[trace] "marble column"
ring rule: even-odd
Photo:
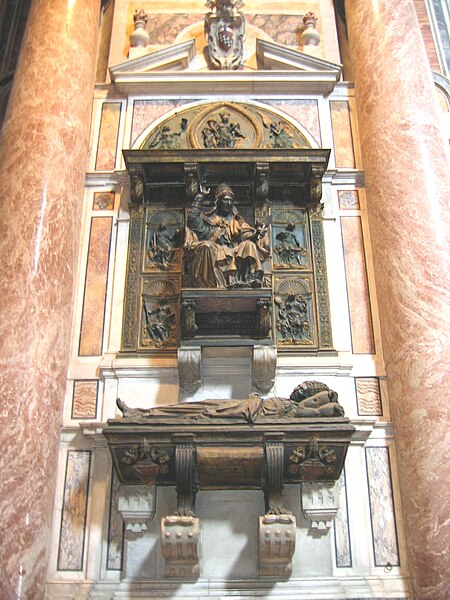
[[[2,275],[0,279],[0,481],[1,542],[0,547],[0,598],[43,598],[45,584],[56,473],[59,434],[69,353],[74,282],[79,241],[85,170],[87,156],[100,8],[100,0],[33,0],[9,104],[0,140],[0,260]]]
[[[346,0],[346,9],[349,40],[353,66],[363,162],[366,173],[367,202],[391,414],[394,420],[402,506],[407,540],[407,548],[414,598],[418,600],[440,600],[448,597],[450,525],[449,408],[448,393],[450,381],[449,246],[449,167],[445,144],[440,132],[438,115],[431,74],[412,0]]]

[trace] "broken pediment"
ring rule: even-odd
[[[256,38],[255,54],[256,58],[256,69],[246,70],[209,70],[197,51],[195,40],[191,39],[125,62],[110,68],[111,81],[121,93],[145,93],[151,96],[163,93],[187,93],[191,91],[198,93],[224,93],[232,91],[238,93],[271,93],[281,85],[284,93],[314,93],[327,94],[331,93],[341,77],[342,69],[341,65],[335,64],[278,44]]]

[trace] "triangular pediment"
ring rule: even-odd
[[[267,41],[256,39],[256,69],[230,70],[217,70],[195,69],[200,56],[196,51],[195,39],[191,39],[125,62],[110,68],[111,81],[121,93],[143,93],[153,95],[164,93],[256,93],[272,93],[281,86],[285,93],[311,93],[330,94],[341,77],[342,69],[340,65]]]

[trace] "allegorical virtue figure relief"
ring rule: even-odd
[[[250,226],[239,213],[234,204],[234,192],[228,184],[223,183],[218,186],[215,195],[215,202],[212,210],[202,211],[204,199],[209,193],[209,189],[201,187],[189,211],[187,221],[186,247],[188,251],[188,265],[190,275],[196,287],[207,288],[262,287],[263,262],[269,255],[269,241],[266,227],[260,224],[255,227]]]
[[[295,224],[291,222],[286,225],[285,229],[277,234],[276,237],[277,243],[274,248],[274,252],[278,257],[280,264],[284,266],[292,267],[303,266],[303,259],[306,254],[306,250],[301,245],[295,233]]]
[[[295,387],[289,398],[272,397],[264,400],[256,393],[243,400],[225,399],[217,399],[177,404],[146,409],[138,408],[130,408],[121,400],[117,398],[117,405],[126,419],[144,421],[155,419],[175,418],[193,420],[205,420],[226,419],[244,421],[248,423],[274,419],[289,420],[303,418],[344,417],[344,409],[338,402],[338,397],[337,393],[321,382],[307,381]]]

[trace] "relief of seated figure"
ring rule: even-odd
[[[225,399],[207,400],[163,406],[148,409],[130,408],[118,398],[117,405],[124,417],[141,422],[154,419],[172,419],[205,420],[226,419],[243,421],[250,423],[273,419],[291,420],[299,418],[309,418],[340,417],[344,416],[344,409],[338,402],[338,397],[337,393],[321,382],[307,381],[295,387],[289,398],[272,397],[264,400],[256,393],[243,400]]]
[[[213,210],[202,211],[204,198],[209,194],[209,190],[201,186],[188,213],[186,239],[189,272],[195,287],[211,288],[262,287],[263,262],[269,255],[269,243],[266,226],[259,225],[255,228],[248,224],[234,206],[234,192],[228,184],[222,183],[217,187]]]

